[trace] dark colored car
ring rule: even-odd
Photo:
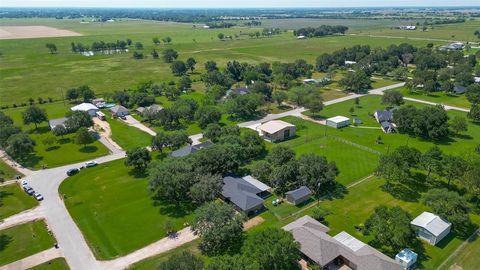
[[[24,186],[23,187],[24,191],[29,195],[33,195],[35,192],[32,187],[31,187],[27,185],[26,185]]]
[[[75,168],[71,168],[73,169],[69,169],[66,173],[68,176],[72,176],[78,173],[79,171],[79,169]]]

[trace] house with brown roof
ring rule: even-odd
[[[399,263],[370,246],[357,239],[346,232],[342,232],[332,237],[328,234],[329,228],[309,216],[304,216],[283,227],[284,230],[291,232],[294,238],[300,245],[300,250],[305,260],[311,264],[315,264],[325,269],[380,270],[401,270],[405,268]]]

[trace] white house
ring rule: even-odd
[[[344,62],[345,66],[354,65],[358,63],[355,61],[349,61],[347,60]]]
[[[432,213],[428,212],[424,212],[417,217],[410,223],[416,230],[419,237],[424,240],[433,245],[435,245],[439,242],[446,236],[450,233],[451,227],[451,223]]]
[[[296,38],[299,39],[304,39],[307,37],[304,35],[300,35]]]
[[[94,115],[95,117],[96,113],[99,109],[94,105],[90,103],[82,103],[80,104],[75,106],[70,109],[73,111],[83,111],[88,112],[89,115],[93,117]]]
[[[334,116],[336,117],[328,118],[326,121],[326,125],[331,127],[338,128],[336,129],[341,128],[347,126],[349,126],[350,122],[350,119],[346,117],[342,116]]]

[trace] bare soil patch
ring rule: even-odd
[[[244,230],[247,230],[251,228],[264,222],[265,221],[262,217],[258,216],[249,220],[243,224],[244,226]]]
[[[54,37],[79,36],[82,34],[71,31],[44,26],[0,26],[0,39],[26,39],[31,38]]]

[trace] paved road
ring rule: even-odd
[[[442,105],[445,109],[446,110],[455,110],[464,112],[468,112],[471,110],[464,108],[458,107],[432,102],[414,98],[406,97],[404,97],[404,100],[406,100],[424,104],[436,106],[437,105]],[[376,89],[369,91],[370,94],[380,95],[384,95],[384,91],[391,89],[400,87],[404,86],[405,83],[400,83],[398,84],[389,86]]]
[[[67,169],[81,166],[83,163],[76,164],[50,169],[38,171],[32,174],[29,178],[29,185],[33,187],[36,191],[41,193],[45,198],[40,204],[44,208],[45,220],[52,231],[71,269],[92,270],[99,269],[99,264],[86,242],[81,232],[69,214],[59,194],[59,187],[62,181],[67,177],[65,173]],[[99,163],[103,163],[122,158],[126,155],[123,151],[115,154],[95,159]]]

